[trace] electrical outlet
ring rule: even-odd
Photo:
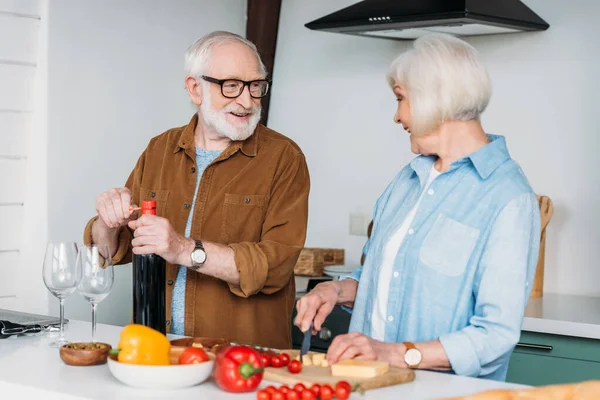
[[[370,216],[366,214],[362,213],[350,213],[350,224],[349,231],[350,235],[361,236],[368,236],[368,226],[370,222]]]

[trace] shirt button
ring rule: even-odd
[[[173,285],[173,280],[168,280],[168,282],[167,282],[169,286]]]
[[[413,235],[415,232],[412,228],[408,230],[409,235]]]
[[[247,197],[245,198],[245,202],[246,204],[250,203],[251,199]]]
[[[151,192],[150,195],[151,198],[155,198],[156,195],[155,192]]]
[[[399,275],[399,273],[398,272],[394,272],[393,275],[393,276],[397,278]]]
[[[196,172],[196,168],[194,167],[191,168],[191,173],[195,173]]]
[[[387,318],[389,322],[392,322],[394,320],[393,316],[388,316],[388,318]]]
[[[190,208],[190,204],[186,203],[185,202],[184,207],[185,209],[189,209]]]
[[[429,194],[427,195],[432,195],[436,192],[432,189],[429,189],[427,193]]]

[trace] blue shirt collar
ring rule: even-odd
[[[506,142],[504,137],[499,135],[488,135],[491,142],[475,152],[451,164],[451,170],[456,168],[460,165],[470,161],[482,179],[486,179],[491,175],[493,171],[506,161],[510,159],[510,155],[506,146]],[[419,156],[411,161],[410,166],[419,177],[421,182],[425,182],[433,164],[437,158],[436,156]]]

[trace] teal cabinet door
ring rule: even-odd
[[[553,357],[535,354],[530,354],[518,352],[514,352],[510,361],[507,377],[507,382],[538,386],[579,382],[596,379],[600,379],[600,363],[589,361],[564,358]]]

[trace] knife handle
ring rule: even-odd
[[[326,341],[327,341],[331,340],[332,336],[332,334],[330,330],[327,327],[323,326],[319,332],[318,335],[319,339]]]

